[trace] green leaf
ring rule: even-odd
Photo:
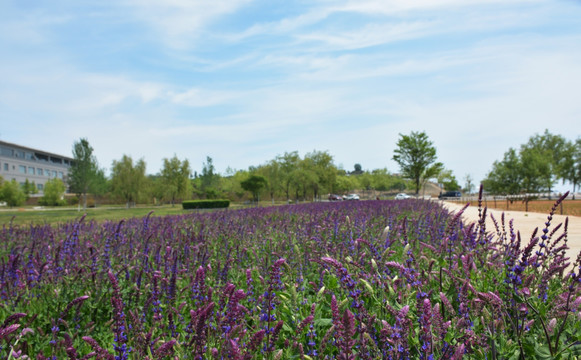
[[[553,359],[553,357],[550,352],[549,348],[545,346],[538,346],[540,347],[536,347],[535,350],[536,358],[542,360],[542,359],[546,359],[548,360]]]
[[[318,319],[314,320],[314,322],[315,326],[326,327],[330,327],[332,324],[332,319],[324,318],[320,319]]]

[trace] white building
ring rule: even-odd
[[[27,178],[30,183],[34,182],[37,187],[39,197],[43,194],[44,187],[47,181],[52,178],[58,178],[63,180],[66,184],[68,173],[73,161],[72,158],[14,144],[2,141],[0,141],[0,176],[6,181],[15,180],[23,186]]]

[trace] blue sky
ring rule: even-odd
[[[329,151],[337,164],[350,171],[357,162],[365,169],[384,168],[397,173],[397,164],[391,160],[399,135],[424,130],[436,146],[439,161],[452,170],[461,183],[468,173],[479,182],[509,147],[518,147],[532,135],[547,130],[573,140],[581,135],[581,1],[563,0],[353,0],[214,0],[20,1],[0,0],[0,139],[69,156],[74,142],[83,137],[89,140],[102,167],[109,169],[112,161],[125,154],[146,160],[148,173],[159,172],[163,157],[188,158],[194,170],[200,171],[207,155],[212,157],[218,171],[259,165],[286,151],[298,150],[301,155],[314,150]]]

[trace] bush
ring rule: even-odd
[[[45,206],[55,206],[66,205],[66,201],[64,200],[64,196],[66,188],[63,182],[59,178],[55,178],[47,181],[45,185],[44,192],[44,196],[39,199],[39,204]]]
[[[22,206],[25,202],[26,196],[21,187],[14,179],[9,182],[3,182],[0,188],[0,201],[5,201],[9,207]]]
[[[200,209],[221,208],[225,208],[229,207],[230,201],[226,199],[219,199],[217,200],[197,200],[183,201],[182,203],[183,209]]]

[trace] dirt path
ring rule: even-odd
[[[529,213],[518,211],[509,211],[505,213],[505,219],[508,229],[508,220],[513,219],[514,229],[520,231],[522,241],[526,246],[534,229],[538,227],[540,232],[544,228],[548,214],[534,213]],[[569,216],[568,231],[568,245],[570,249],[567,252],[570,258],[570,263],[574,262],[581,249],[581,217],[575,216]],[[462,216],[463,220],[469,223],[478,221],[478,210],[477,206],[469,206],[464,212]],[[566,216],[562,215],[554,215],[549,228],[549,231],[553,230],[559,223],[564,223],[557,233],[557,235],[561,235]],[[463,206],[456,203],[442,202],[445,207],[454,212],[459,211]],[[487,213],[493,215],[499,224],[503,210],[487,209]],[[494,231],[495,227],[490,216],[487,216],[486,228],[490,231]]]

